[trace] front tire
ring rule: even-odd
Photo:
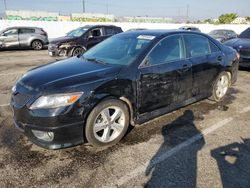
[[[211,100],[218,102],[222,100],[225,96],[229,88],[231,81],[229,76],[227,72],[221,72],[215,82],[213,86],[212,97],[211,95]]]
[[[74,49],[72,53],[72,56],[77,56],[83,54],[86,50],[80,47],[78,47]]]
[[[129,124],[129,112],[127,106],[122,101],[114,99],[108,99],[110,100],[105,100],[97,105],[91,112],[88,117],[87,120],[85,129],[85,133],[87,140],[91,145],[96,146],[110,146],[115,144],[119,142],[123,137],[127,131]]]
[[[35,40],[31,43],[31,47],[35,50],[42,50],[43,48],[43,43],[39,40]]]

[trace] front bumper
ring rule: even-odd
[[[47,110],[48,111],[43,110],[39,110],[35,111],[30,110],[25,106],[20,108],[16,107],[12,104],[13,111],[14,115],[14,120],[15,126],[27,136],[30,141],[37,145],[47,149],[57,149],[69,147],[84,143],[84,122],[80,113],[79,109],[72,106],[59,109]],[[38,138],[32,131],[33,130],[38,131],[51,132],[55,135],[52,141],[46,141]]]
[[[26,124],[20,122],[16,122],[14,119],[14,123],[17,128],[27,136],[30,141],[39,146],[48,149],[58,149],[65,148],[73,146],[80,144],[84,142],[83,137],[83,123],[77,123],[66,125],[65,125],[58,127],[51,127],[41,126]],[[32,130],[36,130],[48,132],[52,132],[54,133],[54,137],[53,141],[50,142],[42,140],[36,137],[32,131]]]
[[[63,48],[59,48],[58,46],[51,44],[49,44],[48,47],[48,53],[51,57],[56,56],[63,57],[68,55],[68,49]]]

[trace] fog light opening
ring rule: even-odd
[[[40,139],[41,140],[49,142],[53,141],[54,137],[54,133],[52,132],[40,131],[36,130],[32,130],[32,132],[36,138]]]

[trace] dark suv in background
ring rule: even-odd
[[[10,27],[0,31],[0,49],[10,49],[27,48],[31,47],[35,50],[42,50],[44,45],[48,44],[48,38],[47,34],[42,28],[34,27]]]
[[[76,56],[83,53],[89,49],[90,48],[106,39],[111,36],[115,35],[115,34],[123,32],[121,28],[116,26],[110,25],[97,25],[93,26],[89,25],[86,25],[86,26],[78,28],[69,32],[68,32],[66,36],[57,38],[51,41],[48,47],[48,52],[50,56]]]

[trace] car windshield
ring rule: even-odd
[[[250,28],[247,29],[240,34],[239,37],[240,38],[245,38],[250,39]]]
[[[71,31],[67,33],[67,36],[75,37],[79,37],[83,35],[89,28],[81,27],[83,28],[79,28]]]
[[[150,35],[126,35],[122,34],[124,35],[117,35],[113,37],[109,38],[87,51],[82,57],[86,59],[93,60],[106,63],[109,64],[114,64],[127,65],[133,62],[144,50],[152,41],[155,37]]]
[[[220,30],[214,30],[212,31],[208,34],[215,35],[222,35],[226,34],[226,31]]]

